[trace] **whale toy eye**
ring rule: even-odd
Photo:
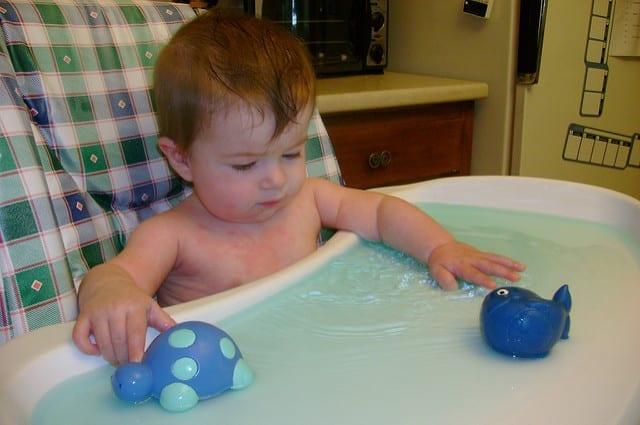
[[[509,290],[504,288],[502,288],[496,291],[497,295],[501,296],[505,296],[509,294]]]

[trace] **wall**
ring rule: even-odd
[[[389,22],[390,39],[389,70],[403,72],[425,74],[486,82],[489,86],[489,97],[476,102],[471,174],[508,174],[510,167],[513,101],[514,97],[515,62],[515,38],[512,33],[516,27],[517,9],[515,1],[494,1],[490,19],[485,20],[462,14],[463,0],[395,0],[390,3]]]

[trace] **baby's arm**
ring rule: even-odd
[[[519,272],[523,271],[525,266],[504,256],[480,251],[473,247],[458,241],[445,229],[429,216],[413,205],[398,198],[378,193],[346,188],[324,181],[311,180],[316,198],[316,202],[323,224],[328,227],[353,231],[365,239],[381,241],[414,257],[427,264],[432,275],[445,290],[457,289],[456,276],[488,288],[495,288],[495,283],[490,275],[514,281],[520,280]]]
[[[155,302],[153,296],[175,263],[177,255],[177,239],[174,232],[169,231],[164,217],[158,216],[140,225],[132,234],[125,249],[117,256],[108,262],[93,268],[86,274],[80,286],[78,296],[79,314],[73,332],[73,340],[80,350],[87,354],[95,355],[100,354],[112,364],[118,364],[128,361],[140,361],[143,355],[147,325],[162,331],[174,325],[173,319]],[[95,344],[89,339],[92,333],[95,339]]]

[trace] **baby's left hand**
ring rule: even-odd
[[[482,252],[469,245],[454,240],[438,246],[432,251],[428,260],[428,264],[431,274],[444,290],[458,290],[457,277],[493,290],[497,285],[491,276],[503,278],[513,282],[520,280],[520,272],[524,271],[526,266],[507,257],[492,253]]]

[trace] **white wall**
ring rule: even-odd
[[[489,86],[489,97],[476,102],[471,174],[508,174],[510,168],[512,123],[515,71],[515,34],[517,15],[517,3],[513,0],[494,0],[490,19],[484,20],[462,13],[463,0],[396,0],[390,2],[389,35],[389,70],[401,72],[425,74],[486,82]]]

